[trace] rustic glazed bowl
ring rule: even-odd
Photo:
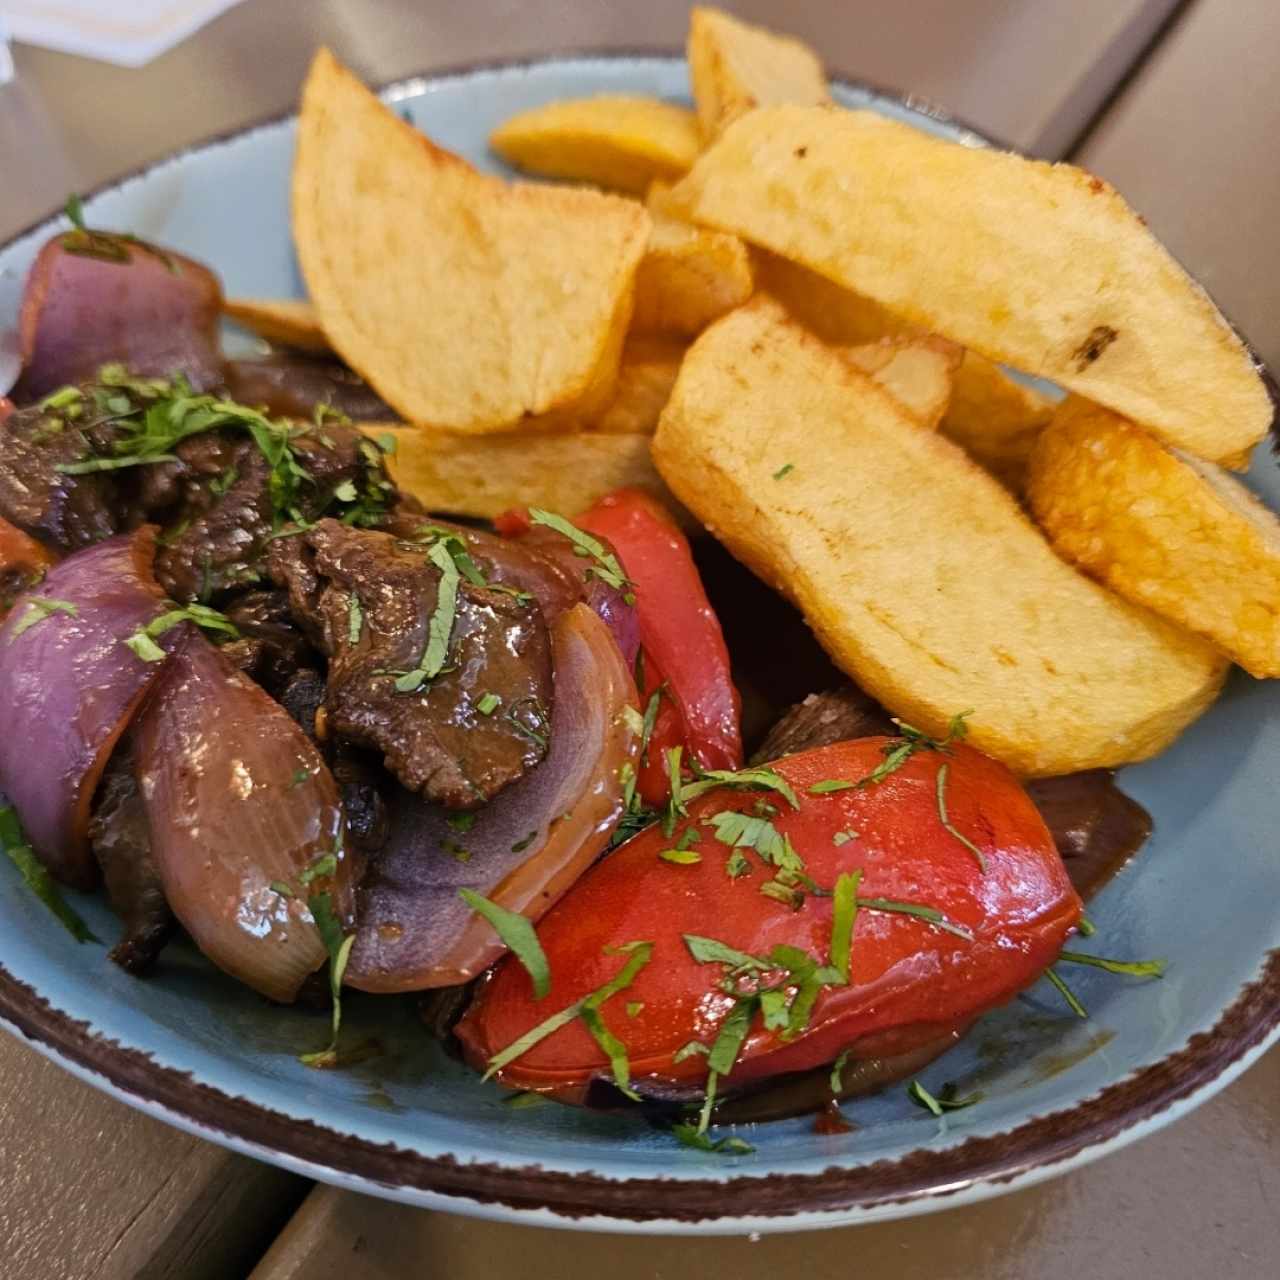
[[[324,1018],[272,1007],[216,971],[187,945],[171,948],[154,978],[135,981],[107,961],[103,947],[73,942],[0,858],[0,1012],[10,1029],[73,1073],[148,1113],[232,1148],[344,1187],[438,1209],[550,1225],[642,1232],[791,1230],[895,1217],[970,1202],[1048,1178],[1105,1154],[1175,1119],[1231,1081],[1280,1034],[1280,786],[1280,686],[1236,674],[1218,705],[1159,760],[1124,772],[1122,783],[1155,816],[1156,836],[1091,906],[1099,954],[1170,961],[1164,980],[1139,984],[1086,968],[1070,975],[1092,1017],[1079,1021],[1046,983],[983,1020],[964,1042],[922,1073],[928,1088],[950,1080],[985,1093],[981,1104],[938,1120],[911,1104],[900,1087],[844,1108],[857,1127],[845,1135],[819,1136],[808,1118],[753,1127],[754,1155],[731,1158],[684,1149],[639,1122],[548,1106],[516,1111],[428,1040],[408,1001],[349,996],[347,1036],[377,1038],[382,1054],[348,1070],[316,1073],[295,1056],[324,1042]],[[285,118],[188,151],[97,192],[84,206],[91,223],[161,242],[210,263],[233,295],[290,296],[302,293],[289,236],[288,191],[295,121]],[[674,57],[559,58],[438,75],[392,86],[385,95],[418,126],[486,168],[501,169],[485,148],[488,131],[511,113],[548,100],[607,91],[686,99],[686,66]],[[846,83],[837,96],[971,146],[984,140],[918,103]],[[60,220],[53,217],[0,249],[0,329],[13,323],[27,264]],[[1280,474],[1261,450],[1250,483],[1280,508]],[[117,928],[102,900],[76,897],[75,904],[103,939]]]

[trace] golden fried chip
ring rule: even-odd
[[[1054,402],[1048,396],[1010,377],[1004,370],[978,354],[967,350],[956,374],[951,400],[941,424],[942,432],[964,447],[970,455],[1016,494],[1024,492],[1027,463],[1037,438],[1054,413]]]
[[[269,342],[313,353],[327,353],[332,349],[314,308],[309,301],[293,299],[228,298],[223,301],[223,313],[241,326]]]
[[[1169,442],[1214,461],[1232,457],[1262,438],[1272,418],[1271,401],[1244,345],[1208,298],[1108,184],[1078,169],[937,139],[871,112],[782,106],[755,110],[733,123],[669,195],[691,220],[738,234],[881,304],[917,327],[943,335],[986,357],[1053,381],[1138,421]]]
[[[679,507],[659,476],[650,458],[650,434],[591,433],[530,435],[523,432],[477,436],[447,433],[420,426],[359,424],[368,435],[393,442],[388,464],[396,483],[434,513],[490,519],[511,508],[535,505],[570,514],[584,509],[604,494],[620,487],[642,488],[690,524],[689,514]]]
[[[637,271],[632,331],[691,337],[750,297],[754,287],[753,269],[745,244],[736,236],[696,227],[655,213],[648,247]]]
[[[635,271],[648,237],[650,217],[639,203],[581,188],[501,182],[436,146],[389,110],[324,49],[314,59],[304,90],[293,179],[294,236],[308,291],[334,349],[407,419],[461,431],[509,430],[529,415],[581,417],[609,402],[621,346],[631,312]]]
[[[886,390],[924,427],[934,430],[941,423],[951,401],[955,376],[964,356],[963,349],[944,339],[933,337],[909,338],[885,338],[879,342],[838,349],[842,355]]]
[[[556,101],[525,111],[505,121],[490,137],[490,145],[514,167],[539,176],[585,182],[642,196],[653,179],[676,179],[690,167],[700,147],[697,119],[689,109],[651,98],[603,95],[584,99]]]
[[[1227,666],[1205,642],[1117,598],[1061,561],[1004,488],[939,433],[922,430],[885,391],[797,324],[774,301],[760,297],[709,328],[690,349],[654,440],[654,460],[671,489],[732,553],[798,605],[832,659],[894,713],[932,733],[944,733],[952,716],[968,709],[971,741],[1024,775],[1052,775],[1146,758],[1162,749],[1211,703]]]
[[[1137,425],[1074,396],[1064,403],[1037,443],[1031,459],[1028,494],[1031,509],[1060,554],[1119,593],[1205,637],[1256,677],[1280,677],[1280,521],[1242,485],[1219,467],[1168,448]]]
[[[614,398],[602,413],[583,423],[585,430],[617,434],[652,435],[677,377],[687,346],[668,340],[631,335],[624,346]]]
[[[831,102],[823,67],[815,52],[801,41],[739,20],[716,8],[696,6],[691,11],[687,47],[687,56],[698,121],[704,140],[710,142],[740,115],[759,106],[782,103],[819,104]]]

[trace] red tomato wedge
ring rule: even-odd
[[[729,657],[720,624],[709,602],[686,538],[660,503],[641,491],[621,489],[607,495],[574,520],[581,528],[606,539],[613,546],[634,585],[643,659],[659,671],[683,724],[682,745],[707,769],[737,769],[742,761],[739,695],[731,677]],[[649,689],[658,687],[646,669],[645,684]],[[650,751],[650,761],[661,760],[660,750]],[[656,797],[645,795],[648,800],[664,798],[665,784]]]
[[[805,875],[829,890],[843,873],[861,872],[847,982],[822,985],[805,1028],[792,1038],[765,1028],[758,1010],[721,1092],[773,1075],[823,1066],[848,1049],[854,1059],[909,1051],[1015,996],[1053,963],[1082,909],[1043,819],[1005,767],[966,746],[920,750],[877,783],[812,794],[815,784],[865,780],[900,740],[877,737],[842,743],[787,758],[773,766],[797,793],[799,809],[775,792],[718,788],[694,800],[670,836],[652,826],[598,865],[542,921],[537,932],[553,974],[550,994],[535,1001],[526,972],[509,957],[493,970],[457,1031],[469,1060],[478,1068],[553,1015],[616,978],[628,957],[617,949],[638,941],[652,944],[651,958],[628,985],[598,1007],[609,1030],[625,1045],[634,1084],[700,1085],[708,1075],[706,1055],[675,1056],[690,1040],[711,1046],[736,999],[721,988],[730,966],[696,961],[684,935],[701,935],[760,958],[780,944],[803,949],[819,966],[832,964],[833,898],[809,892],[796,910],[759,891],[776,873],[754,848],[742,848],[749,870],[733,879],[725,871],[732,850],[718,838],[726,810],[755,817],[762,800],[777,809],[763,814],[803,859]],[[583,1020],[574,1018],[509,1062],[496,1076],[503,1084],[579,1102],[592,1078],[609,1074],[610,1062]],[[696,865],[676,865],[660,858],[690,827],[699,830]],[[939,911],[946,928],[900,911],[902,903]]]

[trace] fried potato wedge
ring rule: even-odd
[[[615,434],[652,436],[673,387],[687,347],[674,341],[631,335],[624,346],[614,398],[600,414],[582,424],[584,430]]]
[[[1170,449],[1135,424],[1075,396],[1065,401],[1037,443],[1031,458],[1028,493],[1031,510],[1061,555],[1120,594],[1200,634],[1256,677],[1280,677],[1280,521],[1235,479],[1219,467]]]
[[[1035,439],[1052,414],[1053,401],[1010,376],[1004,369],[974,351],[966,351],[954,377],[953,393],[939,428],[1017,494],[1022,492],[1027,461]],[[811,270],[765,250],[755,250],[757,286],[782,302],[795,317],[824,341],[839,346],[870,343],[889,335],[923,335],[923,331],[875,302],[841,286]]]
[[[648,247],[637,271],[632,332],[691,337],[750,297],[754,288],[754,274],[747,248],[737,236],[700,228],[655,213]]]
[[[684,524],[691,525],[691,519],[675,501],[651,462],[649,434],[590,433],[529,435],[523,432],[477,436],[443,432],[422,426],[361,424],[359,428],[375,439],[394,441],[387,463],[396,483],[434,513],[489,519],[513,507],[535,505],[570,514],[584,509],[605,493],[621,487],[641,488],[678,513]]]
[[[649,235],[650,216],[638,202],[589,190],[503,181],[480,174],[462,159],[439,148],[391,112],[327,51],[316,55],[304,89],[293,178],[293,232],[309,294],[335,350],[405,418],[460,431],[509,430],[530,414],[579,418],[605,405],[613,392],[621,344],[631,315],[635,272]]]
[[[1077,168],[944,141],[870,112],[779,106],[754,110],[733,123],[669,195],[691,220],[740,235],[873,300],[915,326],[955,340],[983,356],[1058,383],[1141,423],[1172,444],[1212,460],[1229,459],[1262,438],[1273,416],[1269,396],[1245,346],[1209,299],[1108,184]]]
[[[950,403],[941,424],[941,430],[1018,496],[1025,491],[1027,465],[1036,440],[1053,415],[1055,402],[1043,393],[1012,378],[996,364],[968,350],[956,372]]]
[[[886,390],[925,428],[934,429],[938,427],[948,409],[952,397],[955,375],[964,358],[964,350],[944,339],[933,337],[915,338],[886,338],[878,342],[840,349],[842,355]]]
[[[538,176],[583,182],[642,196],[652,181],[675,179],[689,169],[701,146],[697,120],[692,110],[652,98],[600,94],[596,97],[552,102],[510,117],[490,135],[490,146],[514,167]]]
[[[781,103],[822,104],[831,101],[823,65],[812,49],[799,40],[741,21],[718,9],[698,6],[691,10],[687,54],[697,118],[705,142],[713,140],[736,118],[758,106]]]
[[[223,313],[237,324],[269,342],[312,353],[328,353],[332,348],[310,301],[294,299],[227,298],[223,304]]]
[[[834,661],[893,712],[932,733],[943,733],[953,715],[970,709],[971,741],[1024,775],[1052,775],[1140,760],[1158,752],[1212,702],[1227,664],[1203,641],[1119,599],[1063,562],[1005,489],[947,439],[919,427],[884,390],[800,326],[774,301],[759,297],[708,329],[690,349],[654,440],[654,461],[673,492],[741,561],[797,604]]]

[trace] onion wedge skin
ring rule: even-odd
[[[353,914],[355,867],[344,847],[344,821],[336,783],[314,744],[281,706],[237,670],[202,636],[192,633],[172,655],[134,729],[138,776],[151,830],[153,855],[169,906],[203,953],[217,966],[272,1000],[292,1002],[305,979],[327,961],[329,955],[308,903],[325,892],[345,933]],[[316,875],[316,863],[332,853],[332,870]]]
[[[156,530],[146,525],[131,534],[114,537],[75,554],[53,567],[39,585],[17,598],[0,632],[0,707],[4,707],[4,731],[0,735],[0,789],[16,807],[35,852],[55,877],[74,888],[91,889],[99,876],[86,834],[93,795],[111,753],[165,663],[142,661],[123,642],[164,610],[163,594],[151,574]],[[49,602],[58,606],[41,619],[31,621]],[[174,631],[161,639],[161,647],[177,638]]]
[[[638,744],[623,709],[636,706],[634,683],[605,623],[584,603],[563,613],[552,630],[556,693],[547,758],[480,812],[466,832],[449,825],[449,814],[405,792],[393,803],[391,836],[386,847],[372,860],[359,892],[358,934],[346,972],[348,985],[372,992],[408,991],[456,985],[470,980],[499,958],[505,948],[491,926],[464,904],[457,890],[466,887],[536,922],[602,853],[623,809],[621,769],[634,761]]]

